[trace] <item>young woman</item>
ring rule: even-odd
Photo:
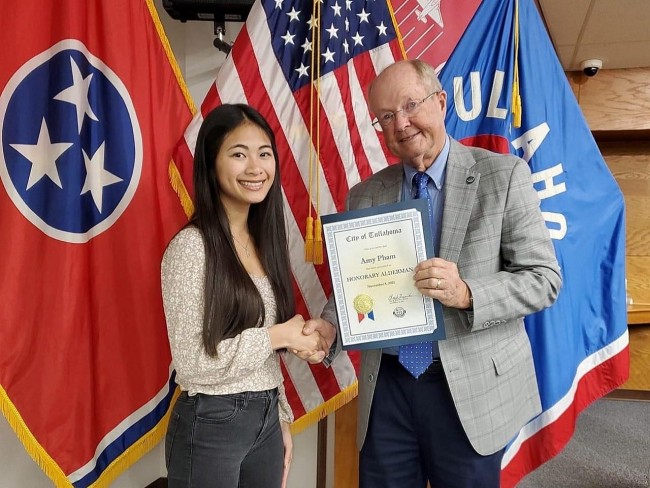
[[[169,338],[177,382],[182,390],[172,412],[166,438],[166,457],[169,487],[252,488],[285,486],[293,447],[288,425],[293,419],[283,389],[278,350],[318,351],[318,335],[303,336],[304,319],[294,312],[277,151],[273,133],[264,118],[250,106],[224,104],[212,111],[204,120],[197,139],[194,162],[195,212],[188,225],[170,242],[162,260],[162,291]]]

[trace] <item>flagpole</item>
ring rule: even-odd
[[[326,416],[318,421],[317,450],[316,484],[316,488],[325,488],[327,479],[327,452],[328,420]]]

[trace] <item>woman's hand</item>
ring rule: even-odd
[[[281,429],[284,446],[284,468],[281,488],[286,488],[286,485],[292,459],[293,442],[290,430],[290,425],[285,422],[280,422]]]
[[[321,350],[321,346],[320,336],[317,332],[307,335],[303,334],[303,329],[305,322],[302,316],[298,314],[286,322],[274,325],[268,328],[272,346],[274,350],[286,348],[287,349],[299,351],[309,351],[312,355]]]

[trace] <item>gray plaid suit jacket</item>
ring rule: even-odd
[[[488,455],[504,447],[528,421],[541,412],[541,406],[530,344],[522,318],[554,303],[561,286],[561,275],[549,234],[539,208],[539,199],[533,188],[528,164],[512,155],[499,155],[482,149],[465,147],[452,139],[446,174],[440,249],[440,258],[457,263],[461,278],[465,280],[473,295],[473,312],[443,307],[447,338],[439,343],[440,355],[452,396],[464,429],[473,447],[479,454]],[[386,168],[351,189],[347,201],[348,210],[401,201],[403,166],[398,164]],[[357,443],[360,450],[366,435],[376,379],[382,354],[381,350],[363,350],[359,378],[359,412],[357,428]],[[338,324],[334,304],[331,298],[322,315],[323,319]],[[340,351],[338,340],[333,350]]]

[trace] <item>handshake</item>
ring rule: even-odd
[[[305,321],[301,315],[296,315],[286,322],[273,325],[269,329],[269,333],[271,340],[271,344],[274,350],[285,348],[302,359],[307,361],[312,364],[320,363],[327,356],[332,345],[336,337],[336,328],[330,323],[322,319],[312,319]]]

